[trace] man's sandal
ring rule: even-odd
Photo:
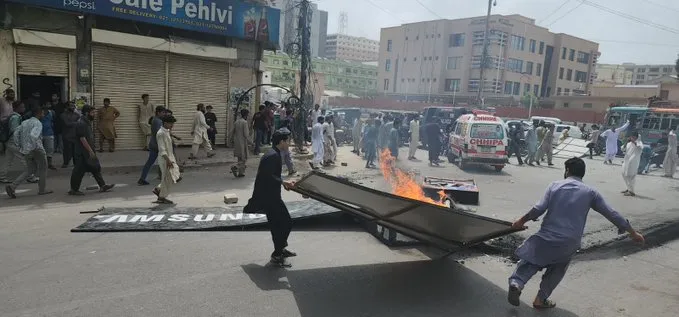
[[[548,299],[545,299],[541,304],[537,304],[533,303],[533,307],[536,309],[550,309],[556,307],[556,303]]]

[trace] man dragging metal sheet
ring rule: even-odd
[[[597,191],[582,182],[585,172],[585,162],[579,158],[571,158],[565,162],[565,179],[551,183],[542,199],[525,215],[511,225],[516,229],[524,228],[525,223],[531,220],[535,221],[547,211],[539,231],[528,239],[517,249],[516,254],[520,259],[514,272],[509,279],[509,288],[508,299],[509,303],[515,306],[519,306],[520,302],[519,298],[526,283],[539,271],[545,269],[539,291],[533,302],[533,307],[538,309],[551,308],[555,307],[555,303],[548,299],[565,274],[572,257],[580,247],[588,212],[591,208],[601,214],[618,227],[620,233],[627,232],[634,241],[644,243],[644,237],[633,229],[629,223],[617,212],[611,208]]]
[[[283,181],[281,176],[282,168],[282,160],[281,151],[288,151],[290,132],[286,128],[284,131],[279,130],[274,133],[272,137],[272,149],[265,155],[261,159],[255,181],[253,193],[243,211],[245,213],[262,213],[266,214],[271,233],[274,246],[274,250],[271,256],[271,263],[283,267],[292,267],[285,258],[297,256],[296,254],[286,249],[287,245],[287,240],[292,228],[292,220],[288,210],[281,196],[281,184],[286,190],[290,190],[294,185],[294,183]]]

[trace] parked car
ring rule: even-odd
[[[558,146],[559,140],[564,130],[568,129],[569,130],[568,135],[569,137],[579,139],[582,137],[582,132],[581,132],[579,127],[571,125],[561,124],[556,124],[554,135],[553,144]]]

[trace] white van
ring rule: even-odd
[[[534,116],[530,117],[530,119],[531,123],[532,122],[536,120],[541,121],[539,120],[546,121],[550,121],[556,124],[562,124],[562,120],[558,118],[554,117],[547,117],[537,116]]]
[[[508,138],[503,120],[496,116],[480,114],[467,114],[459,117],[456,121],[457,123],[455,129],[451,132],[450,141],[451,150],[449,151],[448,158],[451,163],[457,159],[460,168],[462,169],[469,164],[493,165],[496,171],[501,171],[508,162],[506,153],[508,142]]]

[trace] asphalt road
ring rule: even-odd
[[[107,174],[107,181],[119,185],[113,192],[102,194],[90,192],[84,197],[67,197],[68,177],[63,171],[48,179],[48,185],[57,192],[48,196],[35,196],[37,185],[23,184],[15,201],[0,194],[0,316],[363,316],[673,316],[679,309],[679,243],[675,241],[679,216],[677,181],[654,176],[638,176],[638,198],[623,197],[620,166],[605,166],[596,159],[590,163],[585,181],[597,187],[608,201],[637,226],[649,233],[651,243],[642,248],[625,239],[616,242],[616,229],[595,212],[591,213],[585,239],[586,248],[576,259],[562,284],[553,296],[560,308],[547,313],[539,313],[525,305],[516,310],[506,303],[506,280],[514,265],[503,255],[475,250],[439,260],[440,253],[428,247],[389,249],[355,226],[328,229],[322,226],[300,228],[291,235],[290,246],[299,254],[289,271],[265,267],[271,247],[270,234],[264,231],[226,232],[70,233],[70,229],[92,216],[78,213],[106,206],[151,206],[151,187],[136,187],[137,174]],[[481,190],[481,204],[476,213],[506,220],[517,218],[540,198],[549,182],[563,177],[562,160],[553,169],[509,166],[501,174],[482,168],[463,172],[448,164],[440,168],[428,167],[426,163],[402,161],[403,167],[416,170],[420,176],[433,175],[445,177],[475,178]],[[235,180],[226,173],[228,167],[210,167],[205,169],[189,170],[171,198],[182,207],[222,206],[224,192],[235,192],[244,204],[252,189],[253,167],[247,178]],[[363,162],[343,148],[340,159],[349,166],[337,166],[327,172],[346,176],[373,188],[388,189],[376,170],[363,170]],[[534,223],[527,232],[494,243],[511,248],[540,224]],[[539,283],[538,276],[525,290],[524,303],[530,303]],[[285,191],[285,198],[292,201],[302,199],[296,194]],[[95,183],[89,178],[83,186]]]

